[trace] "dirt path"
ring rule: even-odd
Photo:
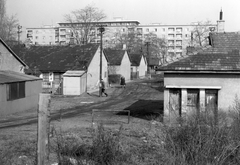
[[[75,117],[82,118],[89,118],[93,109],[103,110],[129,110],[132,117],[145,118],[148,116],[162,114],[163,95],[161,89],[161,85],[158,79],[154,79],[150,80],[140,80],[136,82],[131,82],[127,84],[126,88],[121,88],[118,86],[108,89],[109,97],[98,97],[98,91],[90,94],[86,94],[80,97],[53,97],[51,101],[52,106],[51,111],[51,121],[60,120],[58,119],[65,120],[70,119]],[[37,115],[36,111],[37,110],[33,111],[17,114],[4,118],[0,118],[0,128],[6,128],[19,126],[32,124],[37,123]]]

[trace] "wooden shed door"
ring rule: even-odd
[[[177,118],[181,116],[181,90],[179,89],[170,89],[169,92],[169,107],[171,118],[174,122],[175,119],[175,122]]]
[[[211,118],[212,117],[215,125],[216,123],[217,125],[218,119],[218,109],[217,111],[218,105],[218,101],[217,103],[218,98],[217,95],[218,91],[216,90],[205,90],[205,98],[206,114],[209,115],[207,116]]]

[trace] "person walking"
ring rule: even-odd
[[[107,98],[108,95],[105,91],[106,86],[104,81],[102,80],[104,79],[101,79],[100,83],[101,93],[101,97],[103,93],[104,93]]]
[[[120,82],[121,87],[125,88],[126,85],[125,78],[126,77],[122,76],[121,75]]]

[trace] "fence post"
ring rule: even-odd
[[[50,94],[46,94],[40,93],[39,96],[38,115],[38,130],[37,135],[38,133],[37,155],[37,165],[46,165],[46,161],[48,158],[48,138],[50,123],[50,112],[49,108],[51,95]]]

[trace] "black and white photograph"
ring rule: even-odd
[[[0,0],[0,165],[240,165],[240,0],[54,0]]]

